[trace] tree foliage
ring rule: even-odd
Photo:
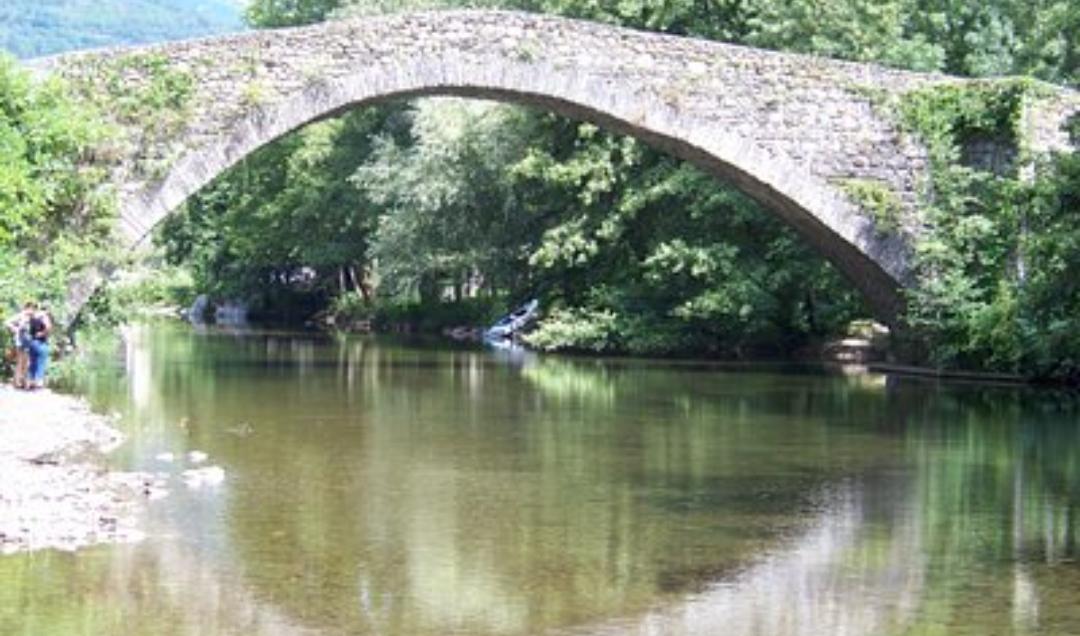
[[[6,312],[22,301],[34,297],[59,306],[65,295],[67,279],[105,247],[113,216],[112,197],[99,187],[105,176],[103,169],[91,166],[92,151],[111,134],[87,106],[76,102],[65,85],[56,80],[38,84],[9,57],[0,57],[0,307]]]
[[[352,186],[349,180],[357,165],[373,151],[377,132],[385,135],[403,124],[395,108],[359,110],[342,118],[316,124],[259,151],[193,198],[180,213],[167,220],[158,238],[170,262],[190,264],[205,291],[224,297],[257,295],[262,302],[299,284],[320,294],[364,290],[369,266],[368,247],[378,215],[365,192]]]
[[[1015,312],[1024,353],[1021,359],[1022,368],[1047,378],[1068,378],[1075,382],[1080,380],[1080,330],[1076,327],[1080,312],[1080,279],[1075,275],[1080,269],[1080,226],[1076,219],[1080,204],[1080,156],[1075,153],[1056,157],[1033,186],[1033,196],[1025,220],[1022,249],[1026,263],[1027,277],[1011,309]]]
[[[302,25],[319,22],[325,19],[335,10],[341,6],[340,0],[253,0],[247,7],[246,16],[249,23],[256,27],[267,28]]]

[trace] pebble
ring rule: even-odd
[[[82,400],[48,391],[22,392],[0,385],[0,555],[42,549],[70,551],[97,543],[139,541],[145,536],[137,526],[138,511],[143,501],[164,496],[164,480],[158,475],[130,472],[109,472],[102,468],[101,458],[124,441],[123,436],[109,425],[110,417],[94,414]]]

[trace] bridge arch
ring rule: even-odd
[[[498,12],[448,12],[398,16],[255,33],[131,50],[74,55],[49,61],[47,69],[86,80],[80,69],[128,55],[156,54],[194,77],[198,114],[177,138],[146,143],[172,146],[175,157],[161,179],[151,182],[131,177],[121,185],[120,232],[132,246],[144,241],[154,227],[194,193],[258,148],[302,126],[355,108],[397,98],[444,95],[489,99],[540,108],[638,138],[731,184],[786,222],[854,284],[879,318],[892,323],[902,306],[901,292],[911,279],[908,233],[884,231],[838,185],[844,179],[870,178],[892,189],[908,211],[913,208],[919,181],[925,176],[925,152],[874,111],[864,89],[870,85],[897,89],[929,81],[927,77],[815,58],[781,54],[545,16]],[[253,74],[267,81],[273,98],[254,104],[243,95],[242,83]],[[305,56],[321,60],[316,68],[300,68]]]

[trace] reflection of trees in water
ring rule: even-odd
[[[725,634],[984,634],[993,633],[1046,634],[1072,633],[1080,627],[1080,568],[1076,567],[1080,489],[1080,436],[1074,399],[1026,391],[901,383],[892,384],[887,401],[906,406],[888,422],[888,430],[904,432],[912,476],[885,492],[862,481],[862,500],[825,515],[815,529],[741,574],[720,579],[701,594],[638,619],[592,625],[580,633],[653,633],[712,634],[720,624]],[[885,516],[869,514],[875,508]]]
[[[696,634],[720,620],[728,633],[837,633],[986,633],[1007,625],[1019,633],[1061,633],[1080,625],[1074,602],[1080,583],[1075,563],[1080,442],[1074,410],[1020,392],[789,374],[721,372],[626,362],[540,358],[519,370],[476,352],[425,352],[348,338],[335,346],[265,336],[242,344],[183,338],[153,341],[154,391],[145,410],[165,422],[188,416],[193,423],[180,442],[212,450],[231,472],[225,542],[253,595],[296,623],[322,629],[377,633],[529,633],[575,624],[600,632],[658,624]],[[221,431],[237,421],[251,421],[257,433],[241,440]]]
[[[522,369],[522,376],[535,385],[546,398],[561,402],[593,403],[599,406],[611,406],[615,400],[616,388],[606,368],[599,364],[589,365],[549,359],[545,359]]]
[[[646,611],[660,598],[674,599],[748,566],[762,553],[797,535],[831,503],[823,500],[831,452],[846,459],[837,476],[884,456],[890,445],[825,430],[825,400],[806,397],[808,421],[791,424],[790,409],[768,400],[759,404],[729,387],[706,399],[694,394],[711,386],[708,373],[690,379],[645,369],[576,375],[556,389],[538,390],[531,366],[519,375],[474,353],[429,354],[374,347],[353,358],[363,369],[338,371],[337,378],[351,378],[347,391],[357,427],[333,429],[340,443],[327,447],[316,399],[298,404],[311,414],[305,427],[284,428],[276,439],[256,435],[232,461],[260,486],[235,494],[231,530],[249,581],[293,615],[323,625],[367,625],[373,632],[440,633],[455,629],[479,633],[531,633],[545,628]],[[266,536],[272,527],[282,548],[269,560]],[[275,454],[272,467],[258,462],[257,457]],[[620,399],[595,399],[594,388]],[[773,378],[778,394],[787,379]],[[759,415],[768,403],[775,414]]]
[[[257,636],[300,635],[312,633],[251,592],[245,582],[223,573],[223,562],[207,558],[178,535],[168,533],[149,543],[96,548],[76,554],[50,552],[0,559],[0,633],[42,636],[78,634],[204,634]]]
[[[1080,629],[1080,607],[1074,602],[1080,592],[1080,573],[1075,565],[1080,536],[1080,429],[1076,426],[1077,404],[1074,398],[1023,389],[995,389],[955,387],[911,390],[924,397],[908,415],[908,445],[919,476],[918,503],[927,540],[925,550],[935,568],[927,584],[926,607],[913,632],[941,625],[950,633],[990,633],[1008,625],[1017,633],[1061,633]]]

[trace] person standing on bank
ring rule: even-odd
[[[49,358],[49,346],[48,341],[52,328],[52,322],[47,312],[42,308],[35,308],[30,315],[29,322],[30,342],[29,389],[40,389],[44,387],[46,374]]]
[[[35,302],[26,302],[22,309],[6,322],[5,327],[11,332],[15,348],[15,366],[13,384],[16,388],[28,388],[28,374],[31,338],[30,333],[30,317],[36,308]]]

